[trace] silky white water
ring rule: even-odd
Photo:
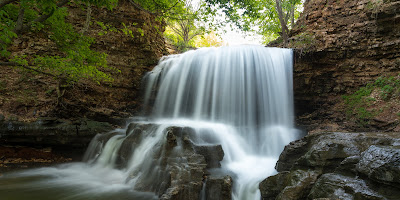
[[[166,140],[165,130],[172,126],[191,127],[196,135],[191,139],[194,144],[203,145],[220,144],[225,154],[218,172],[233,175],[233,189],[232,198],[242,200],[260,200],[259,182],[275,173],[275,164],[284,146],[298,137],[298,131],[293,127],[292,54],[291,49],[267,48],[260,46],[235,46],[233,47],[206,48],[166,57],[145,77],[146,85],[145,98],[146,106],[152,108],[147,120],[134,123],[129,128],[116,130],[110,133],[97,135],[91,143],[85,155],[85,162],[31,170],[3,175],[0,179],[0,194],[8,199],[25,199],[28,195],[30,199],[156,199],[159,192],[165,190],[165,184],[160,180],[167,175],[162,165],[162,159],[149,159],[158,155],[162,157]],[[140,137],[135,132],[134,126],[141,126]],[[179,156],[180,151],[177,147],[173,152]]]
[[[153,119],[182,119],[191,120],[193,124],[206,121],[214,129],[213,134],[214,142],[221,144],[225,153],[222,168],[235,174],[233,199],[247,200],[260,198],[258,183],[265,178],[275,173],[274,166],[284,146],[298,137],[298,132],[293,128],[293,123],[292,62],[293,57],[291,49],[267,48],[260,46],[233,46],[235,47],[206,48],[188,52],[182,55],[167,57],[146,77],[148,82],[145,97],[146,103],[154,97],[153,90],[157,87],[152,115]],[[180,124],[188,126],[188,122]]]

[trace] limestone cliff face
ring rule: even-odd
[[[297,49],[294,71],[294,86],[296,109],[299,114],[309,113],[318,109],[330,112],[329,107],[337,102],[341,95],[350,92],[372,80],[382,75],[397,75],[400,71],[400,1],[396,0],[381,1],[373,0],[307,0],[304,5],[304,10],[291,33],[292,42],[304,36],[310,37],[302,43],[306,48]]]

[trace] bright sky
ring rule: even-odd
[[[222,34],[221,36],[222,40],[230,46],[244,44],[256,44],[261,45],[262,43],[262,36],[258,35],[256,36],[252,36],[241,33],[234,31],[228,30],[227,32]]]
[[[217,30],[218,34],[220,34],[222,39],[225,44],[231,46],[235,45],[248,44],[255,44],[262,45],[262,36],[260,35],[256,35],[253,33],[249,33],[245,34],[237,30],[231,30],[230,26],[227,24],[224,28],[225,32]],[[221,11],[215,14],[217,15],[215,16],[214,16],[216,21],[224,21],[224,18],[225,14]],[[189,0],[194,8],[198,8],[201,0]]]

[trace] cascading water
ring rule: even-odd
[[[51,199],[150,199],[160,197],[166,199],[179,184],[186,184],[181,177],[197,177],[202,180],[203,162],[193,160],[198,154],[188,154],[187,144],[191,144],[193,148],[222,146],[224,154],[221,166],[209,171],[213,173],[232,175],[233,181],[232,199],[248,200],[261,198],[257,183],[275,173],[274,167],[280,153],[285,145],[297,138],[298,134],[293,125],[292,70],[292,51],[288,49],[268,48],[260,46],[233,46],[235,47],[205,48],[164,58],[154,70],[147,75],[145,102],[153,108],[148,121],[137,121],[131,124],[124,130],[116,130],[107,134],[100,134],[94,138],[85,155],[86,163],[79,163],[63,165],[57,167],[37,169],[3,175],[0,179],[0,195],[12,199],[23,199],[22,190],[30,194],[30,199],[45,199],[49,192],[53,195]],[[176,135],[172,127],[181,127],[189,136],[176,139]],[[204,187],[192,183],[191,188],[204,188],[194,196],[205,198]]]

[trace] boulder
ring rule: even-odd
[[[311,199],[323,198],[336,199],[343,199],[366,200],[380,200],[387,199],[382,196],[376,192],[370,189],[366,182],[363,180],[349,177],[338,174],[328,173],[321,176],[317,181],[310,191],[308,198]]]
[[[308,171],[300,170],[295,170],[293,171],[280,173],[274,176],[269,177],[260,183],[260,187],[261,195],[263,200],[271,200],[276,199],[283,200],[288,199],[295,200],[300,199],[304,199],[307,197],[308,193],[320,174],[321,173],[317,171],[307,170]]]
[[[395,133],[351,133],[329,132],[322,132],[308,135],[301,139],[293,142],[286,146],[281,154],[277,163],[276,168],[279,172],[298,169],[303,169],[316,168],[321,169],[325,172],[332,172],[347,158],[353,156],[360,156],[362,152],[369,148],[372,145],[390,145],[399,143],[400,139],[400,136]]]
[[[400,179],[400,134],[396,133],[350,133],[328,132],[319,132],[321,133],[310,134],[299,140],[293,142],[286,146],[281,154],[276,166],[279,173],[277,175],[269,177],[260,183],[259,187],[263,199],[319,199],[323,198],[334,199],[400,199],[399,181]]]
[[[388,183],[399,188],[400,188],[400,146],[379,146],[371,145],[366,151],[361,154],[361,158],[356,167],[357,171],[365,175],[374,180],[379,182]]]

